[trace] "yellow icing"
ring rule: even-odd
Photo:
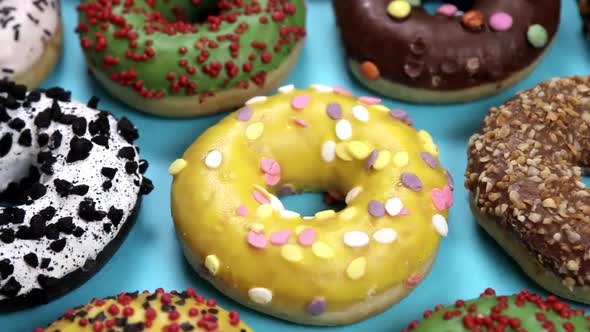
[[[447,186],[445,171],[440,165],[434,170],[421,157],[420,153],[432,151],[435,147],[431,137],[390,116],[383,105],[365,105],[369,113],[369,122],[358,121],[352,114],[352,108],[360,102],[354,97],[328,92],[296,90],[272,96],[262,102],[246,105],[253,110],[250,120],[241,121],[231,114],[206,131],[181,157],[188,162],[183,171],[175,175],[172,187],[172,212],[179,237],[195,259],[204,261],[206,256],[214,254],[224,264],[215,277],[216,284],[229,288],[241,300],[280,306],[306,314],[306,305],[316,297],[325,297],[328,311],[343,310],[366,298],[368,292],[379,294],[404,282],[436,252],[441,237],[431,222],[435,213],[447,218],[447,211],[437,211],[431,199],[432,189]],[[285,184],[298,191],[321,191],[339,193],[342,198],[354,187],[364,188],[343,211],[321,212],[310,218],[295,217],[285,218],[278,213],[260,215],[259,204],[252,194],[256,189],[270,200]],[[383,204],[393,197],[399,198],[410,215],[372,217],[368,212],[368,202],[375,200]],[[276,186],[267,185],[261,166],[262,157],[272,159],[281,166],[280,181]],[[366,245],[352,248],[343,243],[344,233],[358,231],[367,234],[370,240]],[[414,173],[421,180],[423,187],[417,192],[402,185],[401,176],[405,172]],[[398,236],[391,244],[378,243],[371,235],[384,228],[392,228]],[[203,161],[208,151],[219,150],[224,160],[217,169],[209,169]],[[248,234],[254,228],[268,240],[261,250],[248,243]],[[327,162],[322,157],[322,148],[328,140],[336,143],[336,158]],[[350,138],[345,131],[345,142],[337,137],[336,124],[345,119],[352,127]],[[296,110],[290,105],[293,99],[302,93],[312,98],[304,109]],[[291,230],[291,235],[283,244],[271,244],[271,235],[280,230]],[[329,103],[338,103],[342,109],[342,117],[335,121],[327,115],[326,108]],[[299,243],[306,227],[317,231],[317,237],[311,246]],[[372,168],[365,169],[366,156],[376,148],[379,152]],[[246,216],[237,216],[236,209],[241,205],[256,213]],[[292,121],[294,115],[308,123],[309,127],[295,126]],[[251,228],[257,224],[264,227]]]

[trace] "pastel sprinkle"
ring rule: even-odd
[[[281,187],[277,193],[278,197],[290,195],[294,193],[294,192],[293,188],[289,185],[283,185],[285,186]]]
[[[378,154],[376,159],[373,165],[371,166],[376,170],[380,170],[384,168],[390,163],[391,159],[391,152],[387,150],[380,150]]]
[[[489,22],[490,26],[493,30],[500,31],[505,31],[510,30],[513,24],[513,19],[511,15],[507,13],[503,12],[497,12],[490,17]]]
[[[410,211],[406,208],[404,208],[400,211],[399,216],[406,216],[410,215]]]
[[[268,194],[269,200],[270,200],[270,204],[273,208],[274,210],[281,211],[285,209],[280,199],[275,196],[271,194]]]
[[[395,0],[390,2],[387,8],[389,15],[396,19],[403,19],[409,16],[411,11],[411,5],[405,0]]]
[[[307,228],[299,234],[298,239],[299,244],[303,246],[308,246],[312,245],[315,241],[317,237],[317,232],[312,228]]]
[[[267,98],[266,96],[257,96],[253,97],[244,103],[247,105],[264,102],[265,100],[266,102]]]
[[[343,142],[341,142],[336,145],[336,156],[345,161],[349,161],[353,160],[353,157],[351,156],[349,148],[347,143]]]
[[[406,281],[406,284],[409,286],[414,287],[418,285],[423,278],[424,277],[417,273],[413,273]]]
[[[447,208],[453,207],[454,200],[450,186],[446,185],[442,189],[434,188],[431,193],[432,199],[435,206],[437,210],[442,211]]]
[[[357,215],[358,211],[356,207],[354,207],[350,206],[352,207],[347,207],[347,208],[341,211],[340,211],[339,215],[342,220],[351,220]]]
[[[206,156],[204,161],[206,166],[213,169],[218,167],[221,165],[222,159],[222,155],[220,151],[216,150],[211,150]]]
[[[370,215],[377,218],[383,216],[385,213],[385,206],[380,202],[376,200],[371,200],[368,204],[368,205],[367,209]]]
[[[408,163],[409,161],[409,157],[407,152],[403,151],[396,153],[393,158],[393,162],[395,166],[401,168],[401,167],[405,167]]]
[[[281,256],[288,261],[293,262],[298,262],[302,260],[303,256],[302,250],[299,246],[291,244],[285,244],[281,249]]]
[[[348,246],[353,248],[366,246],[369,242],[369,237],[366,233],[359,231],[350,231],[346,233],[345,232],[343,239],[344,243]]]
[[[264,219],[269,217],[272,216],[274,209],[271,204],[261,204],[263,205],[259,205],[256,210],[256,215],[260,218]]]
[[[293,109],[297,110],[301,110],[305,108],[310,102],[311,100],[311,96],[307,95],[296,95],[291,101],[291,105]]]
[[[349,121],[345,119],[343,119],[338,121],[335,128],[336,134],[337,137],[341,140],[348,140],[352,135],[352,127]]]
[[[267,240],[264,234],[251,230],[247,235],[247,242],[253,247],[258,249],[262,249],[266,247],[267,243]]]
[[[324,161],[330,163],[328,162],[332,162],[335,158],[336,154],[336,144],[334,141],[328,140],[322,146],[321,156]]]
[[[316,241],[312,246],[312,251],[316,256],[320,258],[327,259],[332,258],[334,255],[333,249],[327,244],[323,242],[319,241]]]
[[[350,141],[348,145],[348,149],[350,153],[354,158],[359,160],[367,158],[371,151],[369,146],[363,142],[359,141]]]
[[[446,170],[445,169],[445,173],[447,180],[448,184],[451,190],[454,190],[454,180],[451,174]]]
[[[415,7],[421,6],[421,0],[407,0],[409,4],[410,3],[413,7]]]
[[[265,174],[265,181],[268,185],[273,186],[279,183],[280,181],[280,176],[277,175]]]
[[[360,98],[359,96],[359,101],[365,104],[372,105],[377,105],[381,103],[381,99],[375,97],[365,96],[361,96]]]
[[[288,210],[281,210],[280,212],[280,216],[283,218],[288,219],[300,217],[300,214],[294,211]]]
[[[220,266],[220,262],[217,256],[215,255],[210,255],[206,256],[204,264],[207,269],[211,274],[215,276],[216,275],[218,271]]]
[[[318,84],[314,84],[310,86],[316,91],[322,93],[329,93],[334,91],[335,90],[331,87],[324,85]]]
[[[366,270],[367,260],[365,257],[359,257],[350,262],[348,266],[346,271],[349,278],[353,280],[357,280],[364,276]]]
[[[404,185],[410,189],[417,192],[421,190],[423,185],[421,181],[415,174],[411,173],[403,173],[401,177],[401,180]]]
[[[246,216],[250,213],[249,212],[246,206],[242,205],[240,205],[236,210],[237,215],[242,216]]]
[[[545,46],[548,42],[548,34],[545,28],[538,24],[534,24],[529,27],[527,31],[527,38],[529,42],[533,47],[537,48],[541,48]]]
[[[326,300],[322,297],[316,297],[311,301],[307,304],[306,309],[309,314],[313,316],[318,316],[324,313],[327,307],[327,305]]]
[[[261,233],[265,228],[263,224],[254,222],[249,222],[251,223],[247,223],[244,225],[247,230],[250,230],[256,232]]]
[[[337,103],[331,103],[327,105],[326,110],[327,114],[331,119],[336,120],[340,119],[342,115],[342,110],[341,106]]]
[[[293,91],[294,90],[294,86],[295,85],[292,84],[288,85],[282,86],[278,88],[278,91],[282,93],[289,93]]]
[[[387,213],[391,216],[396,216],[400,214],[403,208],[403,204],[401,200],[402,199],[395,197],[392,198],[388,199],[385,204],[385,209]]]
[[[377,149],[374,149],[369,155],[365,162],[364,166],[365,170],[369,170],[375,163],[377,159],[379,152]]]
[[[261,122],[257,122],[250,124],[246,129],[246,137],[251,140],[255,140],[261,136],[264,130],[264,124]]]
[[[406,112],[400,109],[393,109],[389,111],[389,115],[393,118],[401,121],[405,123],[410,126],[414,125],[413,124],[413,120],[408,116]]]
[[[258,288],[252,288],[248,290],[248,295],[250,299],[254,302],[258,304],[267,304],[271,302],[273,297],[273,294],[271,290],[265,288],[261,288],[257,287]]]
[[[440,6],[439,6],[436,12],[437,13],[447,16],[452,17],[457,13],[458,9],[455,5],[449,4],[444,4]]]
[[[427,152],[422,152],[420,155],[421,157],[427,165],[434,169],[435,169],[438,167],[438,163],[435,157],[431,154]]]
[[[346,204],[350,204],[360,193],[362,191],[362,187],[358,186],[353,188],[346,194],[345,201]]]
[[[270,200],[267,198],[268,197],[259,191],[257,190],[253,192],[253,196],[256,201],[261,204],[270,204]]]
[[[187,161],[183,159],[179,158],[181,159],[177,159],[169,166],[168,171],[169,174],[174,176],[175,175],[179,174],[187,165]]]
[[[280,164],[276,161],[272,159],[268,158],[261,158],[260,166],[262,171],[269,174],[274,175],[280,175],[281,171],[281,169]]]
[[[432,218],[432,222],[437,233],[443,237],[446,237],[448,234],[449,228],[448,230],[448,225],[446,220],[443,216],[439,214],[435,214]]]
[[[423,143],[430,143],[433,141],[431,136],[428,132],[424,130],[420,130],[419,132],[418,130],[418,135],[420,139]]]
[[[391,228],[383,228],[373,233],[373,239],[377,242],[383,244],[389,244],[394,242],[397,238],[397,234],[395,230]]]
[[[332,217],[337,213],[333,210],[325,210],[315,213],[315,218],[318,220],[324,220]]]
[[[248,107],[244,107],[246,108],[243,108],[236,113],[236,119],[240,121],[245,122],[249,120],[253,114],[253,109]]]
[[[294,119],[294,123],[299,126],[305,128],[309,126],[309,123],[304,120],[300,118],[295,117]]]
[[[353,106],[352,111],[354,118],[362,122],[368,122],[369,120],[369,113],[366,107],[361,105],[357,105]]]

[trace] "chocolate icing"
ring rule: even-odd
[[[445,91],[462,89],[505,80],[513,74],[523,70],[540,57],[550,44],[558,29],[560,12],[560,0],[526,0],[454,1],[461,10],[477,10],[483,12],[485,19],[484,27],[479,31],[471,31],[463,27],[460,16],[448,17],[440,14],[429,15],[423,7],[413,7],[410,16],[403,20],[397,20],[388,15],[387,8],[391,0],[333,0],[333,5],[347,56],[359,62],[370,61],[377,65],[382,77],[397,83],[416,88]],[[534,24],[541,24],[548,33],[549,41],[545,47],[535,49],[527,40],[527,29]],[[503,32],[495,32],[488,26],[489,17],[497,12],[507,12],[513,17],[513,25],[510,30]]]
[[[511,233],[529,250],[539,264],[561,277],[563,286],[571,290],[576,286],[586,286],[590,284],[590,190],[582,181],[582,167],[590,167],[590,78],[572,77],[547,81],[514,97],[498,108],[491,109],[479,134],[472,137],[469,144],[465,187],[470,190],[476,207],[497,222],[499,226]]]

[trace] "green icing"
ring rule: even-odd
[[[509,327],[504,330],[507,332],[514,332],[522,330],[533,332],[539,332],[546,331],[543,327],[541,322],[537,320],[536,314],[542,312],[548,320],[554,322],[557,332],[567,332],[562,324],[569,322],[573,324],[576,331],[590,331],[590,322],[587,321],[584,315],[576,315],[568,319],[562,318],[559,314],[552,310],[542,311],[534,302],[525,301],[525,305],[520,307],[516,306],[516,296],[509,296],[509,307],[501,312],[501,316],[507,316],[510,318],[519,318],[521,322],[520,326],[514,329]],[[464,327],[463,322],[463,316],[468,313],[468,309],[471,304],[475,304],[478,308],[472,316],[480,314],[486,317],[490,315],[493,307],[499,303],[496,296],[488,296],[487,297],[466,301],[464,306],[457,308],[454,305],[448,306],[441,310],[433,313],[430,317],[422,321],[412,332],[429,332],[433,331],[442,332],[455,332],[472,331]],[[462,315],[446,320],[443,317],[446,311],[460,310]],[[484,327],[483,331],[487,330]]]
[[[296,44],[296,33],[290,33],[291,41],[282,45],[278,53],[272,47],[277,44],[281,36],[279,30],[282,27],[300,28],[304,32],[305,24],[305,0],[243,0],[246,7],[257,2],[262,10],[258,13],[245,14],[245,7],[236,7],[215,12],[218,3],[229,1],[209,0],[202,0],[199,5],[193,5],[190,0],[180,1],[171,1],[153,0],[154,8],[150,7],[145,0],[135,0],[128,13],[124,14],[124,0],[120,0],[120,4],[112,6],[111,12],[118,16],[124,16],[127,23],[133,26],[132,32],[138,33],[137,47],[132,50],[129,46],[129,40],[124,38],[114,38],[114,32],[122,27],[110,23],[105,31],[101,27],[101,23],[108,22],[99,20],[98,24],[91,25],[87,12],[83,7],[79,9],[79,22],[78,30],[81,40],[88,39],[92,42],[92,46],[83,50],[91,63],[108,76],[112,74],[134,69],[138,72],[136,80],[141,80],[146,90],[162,91],[164,95],[187,96],[186,88],[182,88],[175,94],[172,89],[172,82],[166,79],[167,73],[174,73],[176,78],[183,74],[198,85],[192,94],[225,90],[235,87],[240,82],[248,82],[253,85],[252,78],[260,73],[272,71],[278,67],[293,50]],[[174,21],[173,7],[182,9],[185,20],[198,27],[199,31],[194,33],[170,35],[160,32],[149,34],[144,30],[146,14],[134,12],[133,8],[144,9],[150,13],[160,12],[168,21]],[[229,14],[240,12],[235,22],[222,22],[217,31],[208,31],[209,23],[203,21],[208,14]],[[229,34],[238,35],[234,32],[243,22],[249,26],[239,37],[239,53],[236,58],[232,58],[230,48],[231,40],[218,41],[216,36]],[[126,50],[131,50],[136,53],[144,53],[148,39],[154,42],[151,46],[156,55],[146,61],[138,62],[125,57]],[[204,49],[209,52],[209,57],[202,63],[198,63],[197,58],[201,53],[194,45],[204,37],[217,43],[217,48],[211,48],[205,43]],[[213,78],[202,70],[204,66],[218,61],[222,66],[217,77]],[[107,47],[101,52],[94,49],[96,31],[102,33],[108,41]],[[101,68],[105,54],[119,59],[119,63],[106,69]],[[226,70],[225,65],[229,60],[239,67],[236,77],[231,77]],[[278,22],[273,20],[272,15],[276,9],[284,13],[284,19]],[[267,47],[264,51],[251,47],[253,41],[266,43]],[[262,62],[261,55],[265,52],[272,54],[272,60],[267,63]],[[291,14],[283,11],[284,5],[294,5],[295,11]],[[244,63],[251,63],[253,68],[249,73],[243,70]],[[83,0],[82,5],[95,5],[97,0]],[[188,61],[187,67],[180,67],[179,62],[182,58]],[[192,65],[197,71],[192,75],[185,69]],[[188,53],[182,54],[178,51],[182,47],[186,47]],[[266,24],[259,23],[262,16],[268,19]],[[257,57],[253,60],[248,59],[251,54]],[[80,29],[80,25],[85,25],[85,29]]]

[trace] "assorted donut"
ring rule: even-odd
[[[172,186],[172,215],[188,261],[204,277],[220,290],[249,307],[288,320],[313,325],[339,325],[359,321],[384,310],[403,299],[427,274],[433,263],[440,239],[448,234],[447,215],[453,203],[452,182],[438,159],[439,151],[427,131],[413,129],[410,118],[402,111],[385,107],[374,97],[355,98],[343,89],[317,85],[301,91],[290,85],[281,87],[275,96],[254,98],[202,134],[169,169],[174,178]],[[347,207],[340,211],[324,210],[310,216],[302,216],[283,207],[277,194],[320,190],[345,199]]]
[[[411,294],[430,273],[441,240],[449,234],[448,214],[455,201],[453,179],[441,162],[439,149],[428,131],[416,129],[408,113],[385,105],[379,97],[355,96],[343,87],[314,84],[304,89],[282,84],[295,66],[307,36],[306,0],[83,0],[75,6],[78,20],[74,28],[90,74],[121,102],[134,109],[165,117],[190,117],[233,111],[203,132],[169,167],[172,221],[185,258],[198,275],[238,304],[277,318],[303,325],[332,326],[356,323],[383,312]],[[98,96],[84,103],[72,99],[70,91],[60,87],[39,88],[60,60],[63,36],[60,0],[0,0],[0,159],[0,313],[44,305],[83,285],[109,261],[133,228],[143,197],[154,189],[138,146],[139,131],[128,118],[98,109]],[[590,77],[574,76],[547,80],[490,109],[479,131],[468,140],[464,188],[476,221],[531,279],[553,295],[544,298],[527,290],[500,297],[490,287],[478,298],[424,311],[423,320],[414,320],[402,331],[590,331],[590,316],[557,297],[590,305],[590,191],[582,179],[590,164]],[[351,75],[369,89],[395,99],[418,103],[459,103],[497,94],[529,76],[550,49],[560,26],[561,1],[454,0],[434,6],[418,0],[332,0],[335,21]],[[226,311],[191,288],[181,292],[152,291],[122,293],[67,310],[58,320],[33,332],[252,331],[235,311]],[[327,203],[339,203],[343,209],[325,209],[308,216],[286,208],[281,197],[306,192],[327,192]],[[585,36],[590,28],[590,1],[578,0]]]

